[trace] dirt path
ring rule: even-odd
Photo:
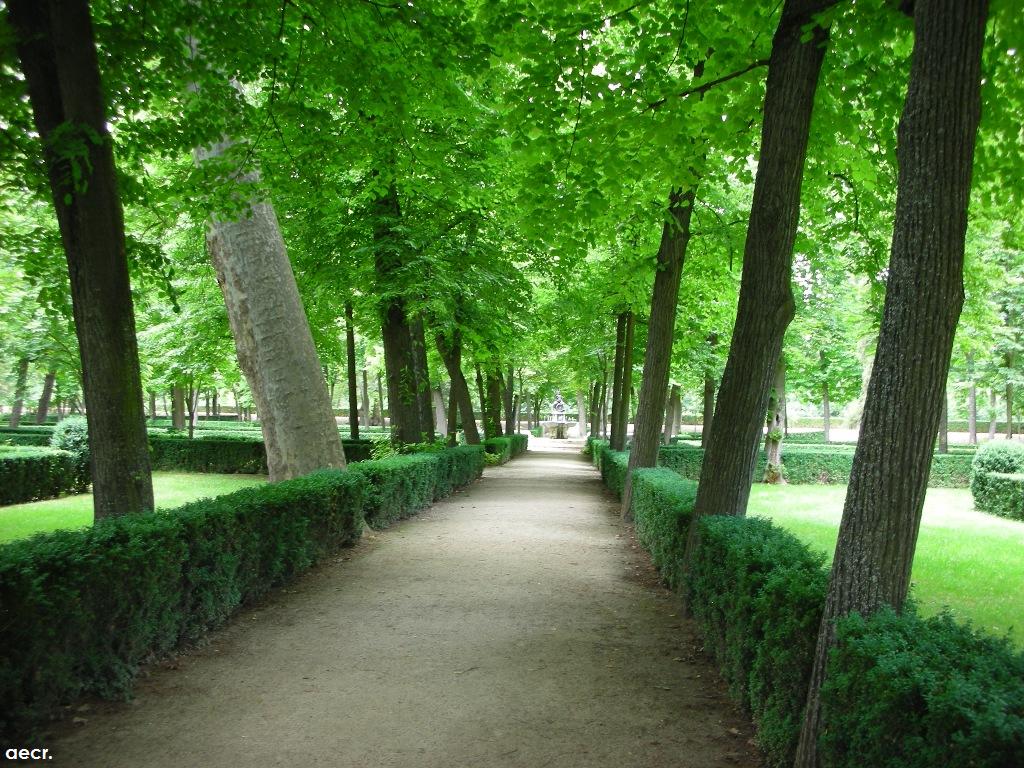
[[[482,481],[403,524],[371,538],[214,634],[207,646],[154,670],[139,683],[136,700],[127,704],[94,704],[76,713],[79,720],[44,743],[56,757],[48,764],[88,767],[287,766],[454,768],[461,766],[584,767],[756,766],[749,724],[736,714],[688,626],[680,622],[674,597],[656,585],[653,574],[618,519],[617,507],[601,486],[595,471],[578,454],[552,449],[553,441],[534,441],[544,445],[505,467],[488,470]]]

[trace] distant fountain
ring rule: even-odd
[[[556,390],[555,399],[551,405],[551,409],[548,421],[542,423],[542,428],[544,436],[556,439],[565,439],[567,436],[567,429],[569,425],[566,415],[566,404],[561,395],[560,390]]]

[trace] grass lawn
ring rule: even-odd
[[[954,616],[995,634],[1009,634],[1017,645],[1024,645],[1024,522],[1013,521],[974,511],[970,490],[929,488],[912,573],[912,593],[923,613],[932,614],[948,607]],[[812,547],[833,555],[846,491],[845,486],[773,486],[754,484],[748,514],[769,518],[792,532]]]
[[[91,525],[93,518],[92,494],[80,494],[50,500],[0,507],[0,543],[29,536],[36,533],[66,528],[76,528]],[[170,508],[204,497],[212,497],[266,482],[266,477],[262,475],[202,474],[195,473],[153,472],[153,480],[155,500],[158,508]]]

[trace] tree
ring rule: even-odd
[[[794,302],[790,285],[793,244],[796,238],[803,170],[816,88],[828,38],[827,24],[817,16],[835,4],[834,0],[786,0],[772,44],[764,103],[761,149],[746,240],[738,310],[729,353],[718,396],[713,423],[707,441],[688,548],[692,549],[697,518],[710,514],[745,515],[769,393],[786,330],[794,314]]]
[[[803,768],[818,766],[817,741],[821,725],[820,692],[828,654],[835,641],[835,620],[854,611],[867,615],[886,604],[901,609],[906,598],[956,326],[963,302],[963,260],[974,151],[980,112],[981,59],[988,7],[988,0],[917,0],[913,8],[915,33],[910,76],[898,139],[899,175],[896,212],[883,319],[827,593],[795,766]]]
[[[80,350],[89,435],[95,518],[153,509],[153,496],[132,299],[130,290],[123,217],[88,1],[43,2],[13,0],[6,5],[48,171],[49,182],[70,276],[73,309]]]

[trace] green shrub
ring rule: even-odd
[[[366,479],[356,472],[324,471],[286,482],[238,491],[215,499],[204,499],[167,512],[128,515],[99,521],[91,528],[46,534],[0,547],[0,733],[23,733],[63,703],[85,694],[115,697],[127,695],[140,662],[196,638],[224,621],[243,603],[257,598],[359,536]]]
[[[265,445],[261,433],[247,434],[239,430],[239,434],[210,432],[197,433],[192,440],[180,433],[149,434],[152,468],[156,470],[241,474],[262,474],[267,472]],[[347,462],[357,462],[369,460],[375,444],[368,440],[342,440]]]
[[[515,458],[525,453],[528,449],[529,436],[521,433],[514,433],[507,438],[511,441],[511,457]]]
[[[29,430],[25,428],[19,428],[15,429],[7,428],[0,428],[0,446],[25,446],[36,447],[49,446],[52,435],[52,427],[48,427],[45,431]]]
[[[1024,445],[1010,441],[992,441],[981,446],[974,455],[972,465],[970,486],[977,510],[1014,517],[1007,513],[1019,507],[1016,503],[1017,490],[1014,483],[1008,480],[1006,476],[1024,473]]]
[[[683,557],[696,494],[697,484],[683,478],[671,470],[662,468],[634,469],[631,503],[631,509],[637,537],[642,546],[650,553],[653,564],[658,568],[666,584],[674,590],[681,587]]]
[[[891,767],[908,768],[1006,768],[1024,765],[1024,655],[1011,649],[1007,641],[982,635],[944,615],[922,619],[911,610],[899,615],[886,609],[867,619],[855,615],[842,620],[837,627],[839,643],[830,658],[827,678],[822,690],[823,735],[820,744],[823,763],[831,768]]]
[[[625,451],[612,451],[608,444],[601,445],[600,468],[603,481],[607,488],[613,492],[620,500],[624,489],[628,465],[629,453]]]
[[[506,464],[512,457],[512,440],[507,437],[495,437],[484,440],[483,443],[486,453],[498,456],[498,464]]]
[[[812,552],[792,535],[762,519],[713,516],[700,519],[699,542],[686,584],[689,604],[701,628],[707,648],[713,652],[734,697],[751,712],[758,727],[758,741],[772,766],[791,766],[798,736],[827,582],[823,554]]]
[[[80,490],[81,470],[79,459],[69,452],[48,448],[26,447],[0,447],[0,505],[16,504],[51,498]]]
[[[51,447],[69,452],[75,457],[77,467],[74,489],[79,492],[86,491],[91,481],[90,451],[88,439],[88,425],[85,416],[73,415],[60,421],[53,430],[51,441]]]
[[[974,493],[974,499],[975,507],[979,510],[1005,517],[1024,521],[1024,474],[1016,474],[996,472],[987,472],[984,477],[984,481]]]

